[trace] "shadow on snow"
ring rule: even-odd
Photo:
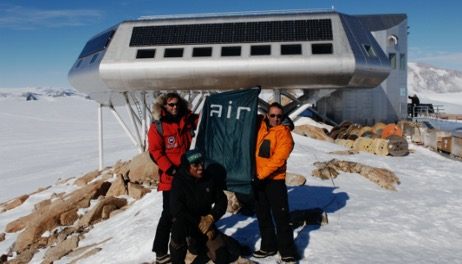
[[[349,197],[347,193],[343,192],[335,193],[336,187],[309,186],[290,187],[288,190],[291,221],[295,229],[300,230],[295,238],[295,242],[298,249],[302,256],[309,243],[309,233],[320,228],[320,224],[312,224],[306,225],[298,223],[294,223],[294,215],[301,212],[308,213],[321,210],[329,213],[333,213],[344,207]],[[217,226],[222,230],[229,228],[234,228],[237,230],[231,235],[241,243],[255,249],[256,244],[260,237],[257,219],[253,216],[249,217],[241,214],[233,214],[218,221]],[[235,228],[235,225],[242,221],[248,221],[250,217],[252,220],[250,223],[245,226]]]

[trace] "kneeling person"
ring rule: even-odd
[[[171,259],[173,263],[184,263],[186,253],[188,246],[187,239],[195,242],[188,245],[194,254],[198,255],[194,263],[199,263],[206,262],[207,256],[206,257],[207,250],[206,246],[207,240],[214,240],[216,231],[215,222],[222,217],[226,211],[227,205],[227,198],[223,191],[225,187],[225,170],[219,164],[213,164],[204,169],[204,159],[202,153],[196,150],[190,150],[183,155],[181,166],[174,178],[170,196],[170,209],[172,216],[172,231],[170,247]],[[212,255],[216,263],[228,263],[233,261],[239,256],[232,256],[228,251],[223,249],[219,250],[214,250]]]

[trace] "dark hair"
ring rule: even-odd
[[[162,104],[165,105],[169,99],[175,98],[179,100],[181,99],[180,95],[179,94],[175,92],[170,92],[172,93],[168,93],[164,96]]]
[[[270,109],[270,108],[274,107],[279,108],[284,114],[284,110],[283,107],[280,103],[274,102],[270,104],[268,108],[268,113]]]
[[[163,98],[162,105],[163,108],[165,106],[170,99],[176,98],[178,101],[178,116],[182,116],[185,115],[188,109],[188,104],[186,100],[181,97],[178,93],[174,92],[169,92],[171,93],[167,93]]]

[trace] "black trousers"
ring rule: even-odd
[[[256,202],[256,214],[260,231],[261,239],[261,250],[270,251],[279,251],[282,257],[296,257],[297,255],[296,249],[294,244],[293,231],[289,223],[289,213],[287,188],[284,180],[266,180],[264,181],[260,181],[254,185],[255,198]]]
[[[163,208],[160,219],[159,219],[154,240],[153,245],[152,251],[155,252],[157,256],[161,256],[168,253],[168,248],[170,236],[172,225],[172,218],[170,212],[169,205],[170,191],[163,191]]]
[[[183,264],[186,254],[188,247],[192,254],[198,255],[193,263],[206,263],[209,259],[206,253],[207,253],[206,245],[207,237],[198,230],[197,224],[190,223],[184,219],[180,218],[172,218],[172,227],[170,247],[170,251],[171,259],[173,264]]]

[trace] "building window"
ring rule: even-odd
[[[391,53],[389,54],[389,58],[390,64],[392,69],[396,69],[397,67],[397,62],[396,55],[395,53]]]
[[[137,50],[136,58],[139,59],[154,58],[155,56],[155,49],[139,49],[141,50]]]
[[[90,64],[94,63],[98,57],[98,54],[97,54],[93,55],[93,57],[91,59]]]
[[[195,57],[208,57],[212,56],[212,48],[210,47],[197,47],[193,49],[193,52],[192,56]]]
[[[221,56],[240,56],[241,54],[241,47],[239,46],[233,46],[229,47],[222,47],[221,52]]]
[[[371,45],[367,44],[363,44],[363,47],[366,52],[366,54],[370,57],[375,57],[377,56],[375,51]]]
[[[281,55],[301,55],[302,53],[301,45],[299,44],[288,44],[286,45],[281,45]]]
[[[400,70],[406,70],[407,63],[406,59],[406,55],[402,53],[400,55]]]
[[[390,47],[394,47],[398,45],[398,37],[395,35],[392,35],[388,36],[388,46]]]
[[[271,54],[271,46],[269,45],[258,45],[254,46],[251,46],[251,56],[272,55]]]
[[[317,44],[312,44],[311,46],[312,54],[332,54],[333,52],[333,45],[330,43],[321,43]]]
[[[183,55],[183,48],[166,48],[164,52],[164,56],[165,58],[169,58],[182,57]]]

